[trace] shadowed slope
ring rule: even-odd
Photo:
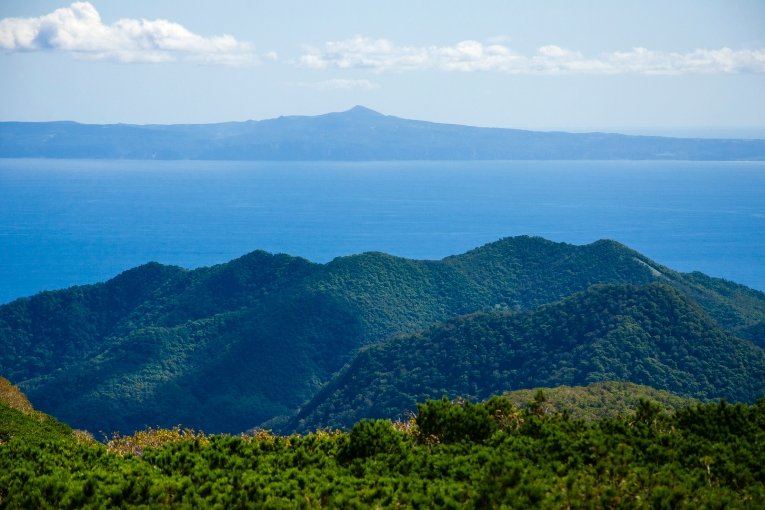
[[[529,312],[512,313],[502,312],[480,313],[451,320],[416,335],[394,339],[368,347],[310,403],[303,408],[290,426],[302,430],[325,426],[346,427],[365,417],[400,417],[424,399],[461,396],[477,400],[508,390],[540,386],[579,385],[598,381],[621,380],[647,385],[694,398],[752,402],[765,394],[765,351],[722,330],[696,305],[677,291],[663,284],[653,284],[646,286],[616,285],[599,286]]]

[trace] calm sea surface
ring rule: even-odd
[[[126,269],[152,260],[191,268],[223,262],[257,249],[300,255],[317,262],[364,251],[382,251],[406,257],[434,259],[462,252],[505,236],[528,234],[578,244],[608,237],[619,241],[668,266],[683,271],[698,270],[765,290],[765,163],[715,162],[374,162],[352,163],[320,162],[187,162],[56,160],[0,160],[0,303],[43,290],[105,280]]]

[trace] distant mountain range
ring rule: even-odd
[[[130,432],[148,425],[172,426],[180,423],[210,432],[239,432],[260,424],[284,431],[350,423],[358,416],[398,416],[417,400],[458,394],[478,398],[497,392],[542,385],[579,384],[618,379],[644,384],[694,398],[752,401],[765,394],[765,294],[734,283],[696,273],[677,273],[612,240],[577,246],[531,237],[512,237],[439,261],[410,260],[379,253],[365,253],[318,264],[296,257],[254,252],[225,264],[192,270],[150,263],[128,271],[104,283],[42,293],[0,306],[0,374],[21,387],[37,408],[75,426],[97,432]]]
[[[0,122],[0,158],[57,158],[202,160],[519,160],[765,160],[765,140],[678,138],[597,133],[540,132],[523,130],[475,127],[410,120],[381,114],[361,106],[346,111],[315,116],[291,116],[259,121],[188,125],[131,125],[123,124],[95,125],[70,122]]]

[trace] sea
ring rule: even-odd
[[[765,291],[765,162],[609,161],[546,161],[274,162],[0,159],[0,304],[41,291],[107,280],[125,270],[150,261],[192,268],[222,263],[257,249],[300,256],[322,264],[336,257],[374,250],[416,259],[436,259],[460,253],[507,236],[532,235],[582,245],[600,239],[614,239],[671,268],[682,271],[700,271]]]

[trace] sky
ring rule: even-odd
[[[210,3],[179,0],[94,0],[87,2],[36,0],[0,0],[0,120],[34,121],[67,120],[90,123],[202,123],[272,118],[282,115],[311,115],[344,110],[358,104],[399,117],[472,125],[534,129],[599,130],[677,134],[765,136],[765,0],[478,1],[370,1],[218,0]]]

